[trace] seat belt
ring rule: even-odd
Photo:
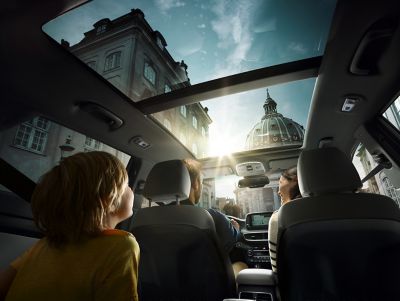
[[[374,176],[382,170],[385,169],[390,169],[392,166],[391,162],[388,160],[384,154],[380,154],[373,156],[375,162],[379,164],[369,172],[361,181],[362,184]]]

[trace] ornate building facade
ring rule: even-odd
[[[303,144],[304,136],[304,127],[295,121],[286,117],[278,111],[278,102],[272,99],[267,88],[267,97],[263,105],[264,114],[260,121],[251,129],[246,138],[246,149],[249,150],[263,148],[288,147],[288,146],[299,147]],[[271,170],[267,172],[270,182],[266,187],[258,188],[237,188],[235,191],[236,199],[244,214],[251,212],[270,211],[274,211],[280,207],[280,200],[277,193],[278,189],[278,184],[280,176],[283,170]],[[293,160],[293,166],[297,162]]]
[[[177,63],[166,49],[167,43],[161,33],[153,30],[146,20],[143,12],[139,9],[132,9],[130,12],[114,20],[106,19],[100,20],[93,25],[93,29],[84,33],[84,38],[77,44],[70,46],[67,41],[61,39],[61,45],[136,102],[143,99],[190,85],[187,70],[187,65],[182,61]],[[129,160],[129,156],[98,141],[55,123],[41,116],[32,116],[30,120],[24,122],[3,132],[0,138],[0,156],[27,175],[36,182],[41,175],[59,162],[63,157],[82,151],[102,150],[114,154],[126,164]],[[196,155],[206,154],[208,145],[208,126],[212,122],[207,112],[207,108],[203,108],[200,104],[192,104],[157,113],[153,117],[162,125],[183,142],[186,147]]]

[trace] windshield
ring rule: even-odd
[[[227,215],[234,216],[240,218],[245,218],[246,214],[257,212],[272,212],[280,207],[280,201],[277,192],[277,183],[276,181],[264,187],[256,188],[238,188],[238,182],[241,178],[235,175],[229,175],[213,178],[203,179],[203,188],[201,197],[199,202],[199,206],[206,209],[211,208],[220,211]]]
[[[241,0],[177,1],[173,0],[135,1],[121,0],[117,1],[95,0],[56,18],[43,26],[43,30],[70,52],[128,96],[134,102],[215,79],[257,69],[323,55],[336,0],[297,1],[248,1]],[[301,145],[315,78],[290,84],[264,88],[210,100],[196,99],[199,103],[175,108],[153,114],[159,124],[169,131],[198,158],[213,156],[253,149],[290,145]],[[264,106],[270,98],[277,106]],[[277,113],[274,119],[267,119],[268,113]]]

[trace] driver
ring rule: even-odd
[[[221,245],[226,253],[229,254],[240,237],[239,225],[235,220],[230,220],[222,213],[216,210],[210,208],[205,210],[207,210],[213,218],[217,234],[220,240]],[[194,205],[198,204],[201,194],[202,189],[201,170],[201,163],[195,160],[191,159],[184,159],[183,162],[186,166],[189,172],[190,177],[191,181],[191,187],[190,191],[189,198],[180,202],[181,205]],[[239,271],[247,267],[246,263],[240,262],[236,262],[232,265],[236,276]]]

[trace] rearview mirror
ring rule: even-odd
[[[256,188],[263,187],[268,184],[270,182],[268,177],[266,176],[255,176],[253,177],[246,177],[243,179],[239,180],[238,185],[239,188],[245,188],[247,187],[252,188]]]

